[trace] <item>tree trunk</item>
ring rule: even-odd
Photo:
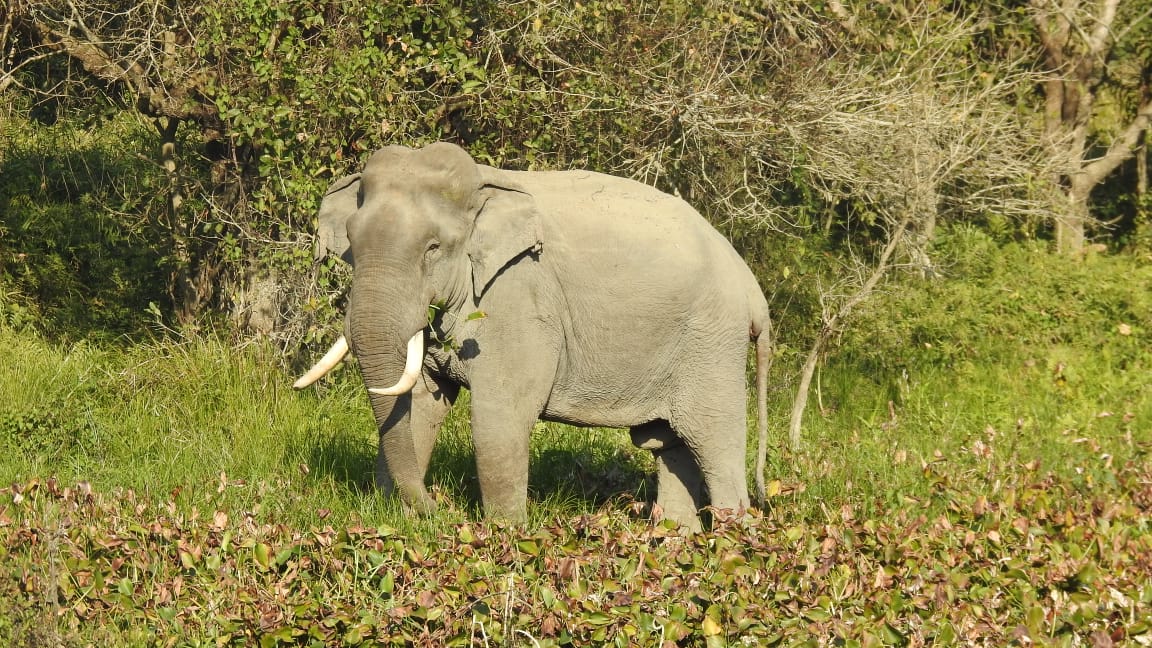
[[[1067,170],[1062,178],[1068,200],[1068,210],[1056,220],[1056,244],[1059,252],[1076,255],[1082,251],[1091,220],[1088,203],[1091,190],[1136,152],[1141,137],[1152,119],[1152,99],[1144,89],[1136,114],[1112,141],[1102,156],[1089,159],[1095,152],[1089,144],[1089,126],[1096,103],[1098,88],[1105,78],[1105,69],[1116,45],[1137,23],[1115,25],[1122,0],[1102,0],[1091,7],[1089,16],[1080,15],[1082,0],[1066,0],[1062,3],[1031,0],[1032,20],[1039,37],[1049,78],[1044,82],[1045,108],[1044,113],[1045,131],[1053,157],[1067,163]],[[1142,14],[1136,21],[1146,19]]]
[[[1149,132],[1147,127],[1140,135],[1138,144],[1135,151],[1135,158],[1137,175],[1136,192],[1138,201],[1141,202],[1148,191],[1148,180]],[[1152,99],[1152,85],[1146,76],[1141,84],[1140,95],[1144,100]]]
[[[818,364],[821,352],[827,341],[831,336],[832,330],[826,327],[821,330],[809,351],[801,372],[800,380],[790,415],[789,440],[792,450],[799,450],[801,438],[803,415],[806,409],[812,379]]]
[[[169,288],[177,321],[181,324],[191,324],[199,311],[199,295],[193,280],[192,263],[189,236],[181,208],[184,201],[178,169],[176,137],[180,121],[171,117],[154,120],[160,135],[160,150],[161,164],[165,171],[168,191],[165,212],[168,230],[173,237],[173,249],[176,265],[169,280]]]
[[[920,273],[921,277],[928,280],[936,278],[937,274],[929,251],[935,236],[939,199],[937,191],[932,186],[925,186],[915,193],[909,208],[914,216],[909,231],[905,237],[909,257],[914,270]]]
[[[1057,218],[1056,227],[1056,240],[1057,250],[1061,253],[1072,255],[1079,253],[1083,250],[1086,240],[1086,228],[1089,218],[1088,198],[1092,187],[1084,180],[1078,177],[1073,179],[1071,186],[1067,191],[1068,205],[1066,212]]]
[[[1136,152],[1136,165],[1137,175],[1136,192],[1138,199],[1142,199],[1148,192],[1148,134],[1147,131],[1142,135],[1141,143]]]
[[[183,325],[193,324],[200,315],[205,305],[215,292],[214,284],[218,274],[218,268],[202,263],[195,245],[196,236],[194,219],[184,209],[184,190],[178,161],[177,132],[182,120],[172,117],[160,118],[155,121],[161,140],[161,164],[165,170],[167,183],[166,216],[166,228],[171,234],[175,267],[169,279],[169,289],[177,322]]]

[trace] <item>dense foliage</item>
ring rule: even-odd
[[[386,526],[288,528],[222,510],[142,502],[130,491],[108,493],[36,480],[0,490],[0,566],[0,633],[14,646],[55,645],[79,631],[96,643],[152,645],[280,646],[673,645],[1003,645],[1007,641],[1046,645],[1109,644],[1126,639],[1146,640],[1152,629],[1152,475],[1145,464],[1108,467],[1073,482],[1042,476],[1029,464],[1003,473],[991,496],[973,495],[960,485],[978,478],[938,461],[923,467],[934,486],[931,496],[867,518],[845,503],[827,523],[805,522],[779,510],[684,539],[666,528],[640,526],[616,512],[553,522],[534,532],[460,522],[433,539],[409,538]]]
[[[0,127],[6,145],[0,155],[3,180],[0,184],[0,251],[0,319],[10,325],[34,326],[54,335],[94,333],[113,335],[140,331],[151,317],[148,312],[149,302],[167,303],[161,291],[170,260],[164,257],[170,243],[153,219],[156,211],[164,208],[151,196],[164,177],[147,159],[123,155],[124,146],[145,146],[126,123],[105,125],[124,139],[101,136],[70,124],[42,130],[22,120],[9,118]]]
[[[456,140],[484,162],[519,168],[590,168],[630,176],[684,196],[718,225],[759,270],[767,286],[796,272],[811,278],[800,292],[781,292],[776,307],[803,341],[867,275],[866,267],[890,238],[901,240],[899,260],[931,274],[937,223],[973,223],[1002,240],[1048,237],[1065,218],[1068,151],[1054,149],[1059,125],[1044,125],[1047,64],[1037,59],[1035,44],[1056,23],[1042,2],[991,8],[982,3],[713,3],[593,1],[541,6],[535,3],[212,2],[128,3],[110,0],[4,4],[0,92],[14,100],[3,116],[4,213],[4,312],[36,311],[44,328],[57,333],[140,330],[140,304],[154,303],[167,324],[193,325],[223,315],[245,330],[274,335],[286,351],[329,333],[338,306],[341,280],[329,265],[313,266],[311,233],[318,196],[328,182],[354,168],[381,144]],[[1111,178],[1098,212],[1113,224],[1086,222],[1087,232],[1105,242],[1138,243],[1146,219],[1146,150],[1138,147],[1147,119],[1148,17],[1126,1],[1102,18],[1077,2],[1065,18],[1068,34],[1113,19],[1115,40],[1094,54],[1108,72],[1092,77],[1091,96],[1108,96],[1108,106],[1080,105],[1074,126],[1087,156],[1104,149],[1130,162]],[[129,314],[81,317],[116,276]],[[103,257],[77,238],[109,248],[131,239],[133,249]],[[1060,55],[1072,65],[1086,54],[1070,41]],[[135,271],[141,249],[150,257],[148,273]],[[45,202],[62,204],[50,217],[36,215]],[[61,264],[75,268],[69,278],[52,269]],[[37,164],[47,148],[58,161]]]

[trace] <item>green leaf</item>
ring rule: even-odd
[[[594,612],[582,618],[587,623],[596,626],[603,626],[612,623],[613,619],[614,618],[603,612]]]
[[[253,548],[253,555],[256,563],[264,570],[270,569],[270,560],[271,548],[266,543],[257,543]]]
[[[179,550],[179,556],[182,567],[187,570],[193,570],[195,567],[195,559],[190,552]]]
[[[275,564],[278,566],[284,566],[297,552],[297,547],[293,546],[282,550],[275,555]]]

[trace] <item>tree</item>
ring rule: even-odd
[[[195,217],[186,206],[186,179],[179,163],[178,136],[181,126],[188,123],[199,131],[204,141],[220,141],[226,128],[208,89],[209,77],[194,51],[192,22],[179,3],[162,1],[130,2],[111,0],[54,0],[43,2],[6,1],[0,35],[7,57],[0,68],[0,93],[12,86],[42,103],[71,104],[82,112],[91,112],[95,105],[134,110],[153,123],[158,137],[156,155],[168,178],[163,224],[172,239],[169,285],[179,321],[194,320],[213,291],[216,275],[214,265],[204,262],[205,246],[197,238]]]
[[[325,183],[355,167],[360,157],[388,142],[414,143],[446,137],[450,97],[477,84],[469,18],[453,3],[310,2],[242,3],[219,1],[5,0],[0,17],[0,92],[22,94],[62,118],[84,120],[97,132],[107,114],[131,114],[151,125],[158,138],[156,151],[122,151],[125,156],[147,155],[166,170],[165,213],[154,217],[170,238],[163,256],[170,271],[171,312],[181,324],[225,312],[239,324],[269,334],[292,326],[295,345],[314,322],[316,300],[309,229]]]
[[[1114,0],[1083,2],[1079,0],[1030,0],[1029,12],[1042,48],[1046,77],[1042,84],[1044,100],[1043,119],[1045,136],[1053,158],[1060,163],[1059,175],[1069,204],[1056,224],[1057,248],[1066,253],[1077,253],[1084,247],[1087,227],[1092,223],[1089,207],[1090,192],[1138,150],[1142,136],[1152,122],[1152,97],[1147,80],[1152,73],[1152,48],[1147,44],[1152,36],[1152,8],[1141,2]],[[1137,87],[1138,96],[1129,110],[1113,99],[1124,86]],[[1103,104],[1120,109],[1112,123],[1100,124]],[[1114,95],[1111,103],[1106,101],[1106,91]]]

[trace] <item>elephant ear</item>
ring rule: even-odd
[[[329,254],[334,254],[347,263],[353,264],[352,256],[346,226],[347,219],[358,210],[359,204],[360,174],[352,174],[339,179],[330,186],[323,197],[318,214],[317,243],[315,256],[318,260]]]
[[[471,260],[475,298],[481,298],[498,273],[525,252],[538,252],[542,249],[543,239],[539,215],[534,197],[504,172],[479,164],[481,184],[477,198],[478,208],[468,246],[468,255]]]

